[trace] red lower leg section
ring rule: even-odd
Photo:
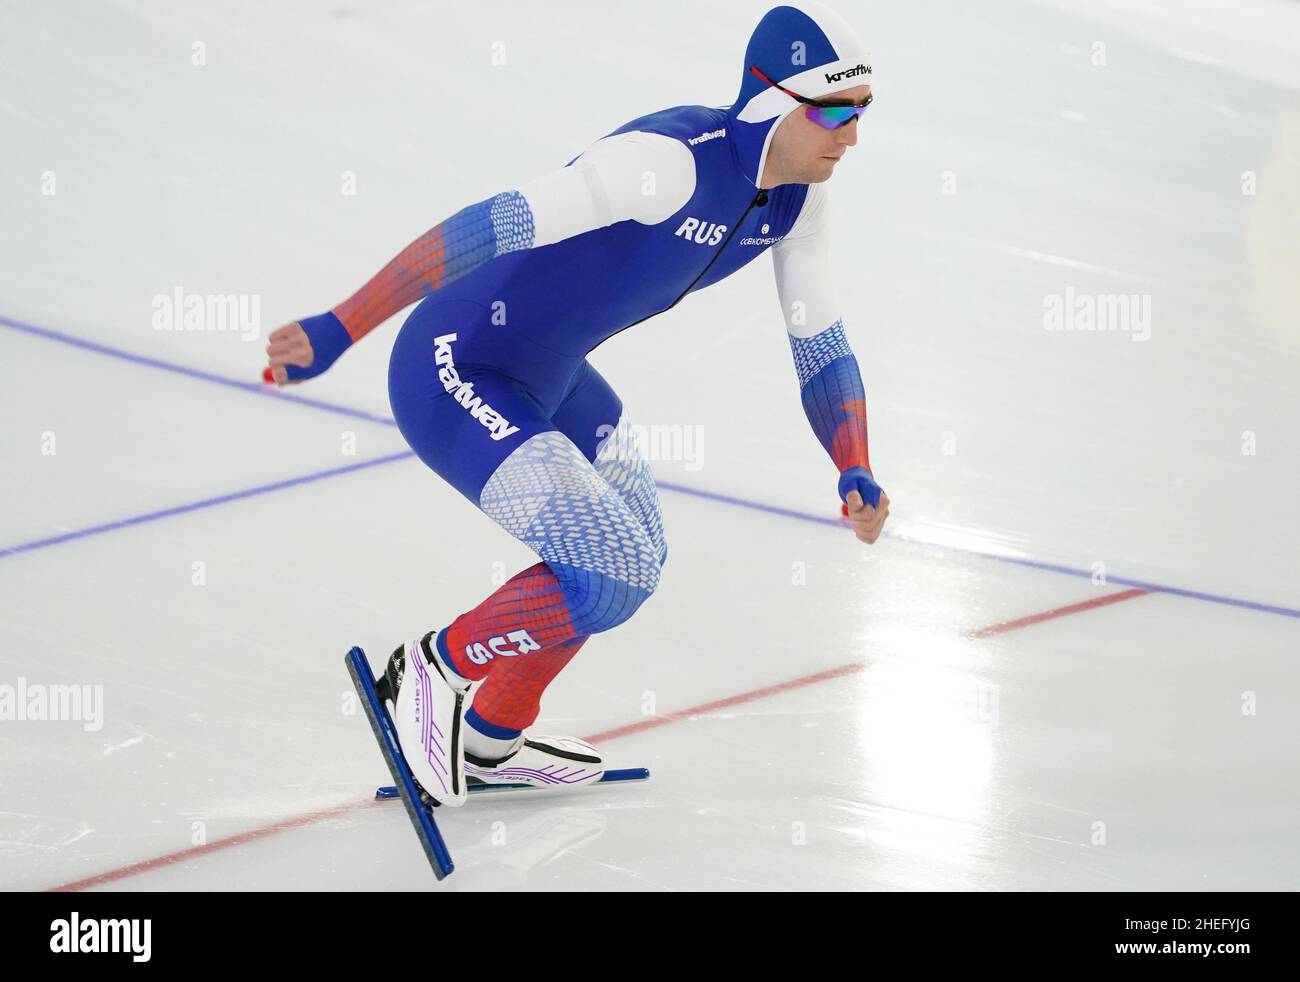
[[[589,635],[574,639],[565,644],[529,656],[500,660],[473,696],[473,708],[486,722],[508,729],[523,730],[534,723],[539,713],[542,693],[588,639]]]
[[[543,561],[515,575],[475,608],[457,618],[446,630],[447,649],[459,674],[476,681],[511,664],[550,660],[559,654],[558,647],[574,640],[575,636],[565,598],[556,578]]]

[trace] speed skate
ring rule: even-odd
[[[606,769],[596,749],[574,737],[540,737],[527,739],[502,761],[484,761],[465,754],[461,741],[461,720],[471,694],[445,678],[435,660],[424,657],[428,637],[395,650],[386,671],[375,679],[363,649],[354,646],[344,659],[372,730],[395,784],[377,788],[376,799],[401,798],[435,876],[441,881],[454,870],[454,863],[432,813],[439,805],[461,806],[470,794],[575,788],[590,784],[606,784],[649,779],[646,768]]]

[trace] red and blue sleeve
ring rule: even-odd
[[[396,312],[465,275],[498,255],[532,247],[534,234],[533,217],[527,201],[519,191],[507,191],[467,207],[427,231],[394,258],[352,296],[326,313],[300,321],[312,344],[314,358],[311,367],[288,366],[288,379],[295,381],[319,376],[350,346]]]
[[[802,404],[812,429],[840,472],[839,492],[843,500],[851,490],[858,490],[867,504],[874,506],[878,503],[880,490],[872,475],[868,453],[868,431],[865,393],[857,361],[850,348],[841,321],[837,320],[822,332],[809,337],[789,336],[799,383]]]

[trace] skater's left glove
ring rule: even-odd
[[[862,541],[871,544],[875,543],[889,514],[889,499],[865,467],[855,466],[846,469],[841,476],[838,488],[840,496],[845,504],[845,513],[851,523],[856,536]]]
[[[268,361],[267,380],[283,385],[315,377],[323,373],[353,343],[349,333],[334,313],[328,312],[280,327],[269,336],[267,349]]]

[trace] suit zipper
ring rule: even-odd
[[[695,286],[708,272],[725,249],[745,219],[754,207],[763,207],[768,203],[769,197],[766,190],[760,189],[737,221],[732,227],[723,242],[705,267],[676,299],[666,307],[656,312],[646,316],[622,328],[599,343],[603,344],[611,337],[673,308],[693,290]]]
[[[767,191],[760,189],[755,197],[751,201],[740,218],[733,226],[717,251],[706,266],[681,295],[667,308],[658,313],[662,313],[678,304],[708,272],[729,243],[745,219],[753,208],[765,206],[768,200]]]

